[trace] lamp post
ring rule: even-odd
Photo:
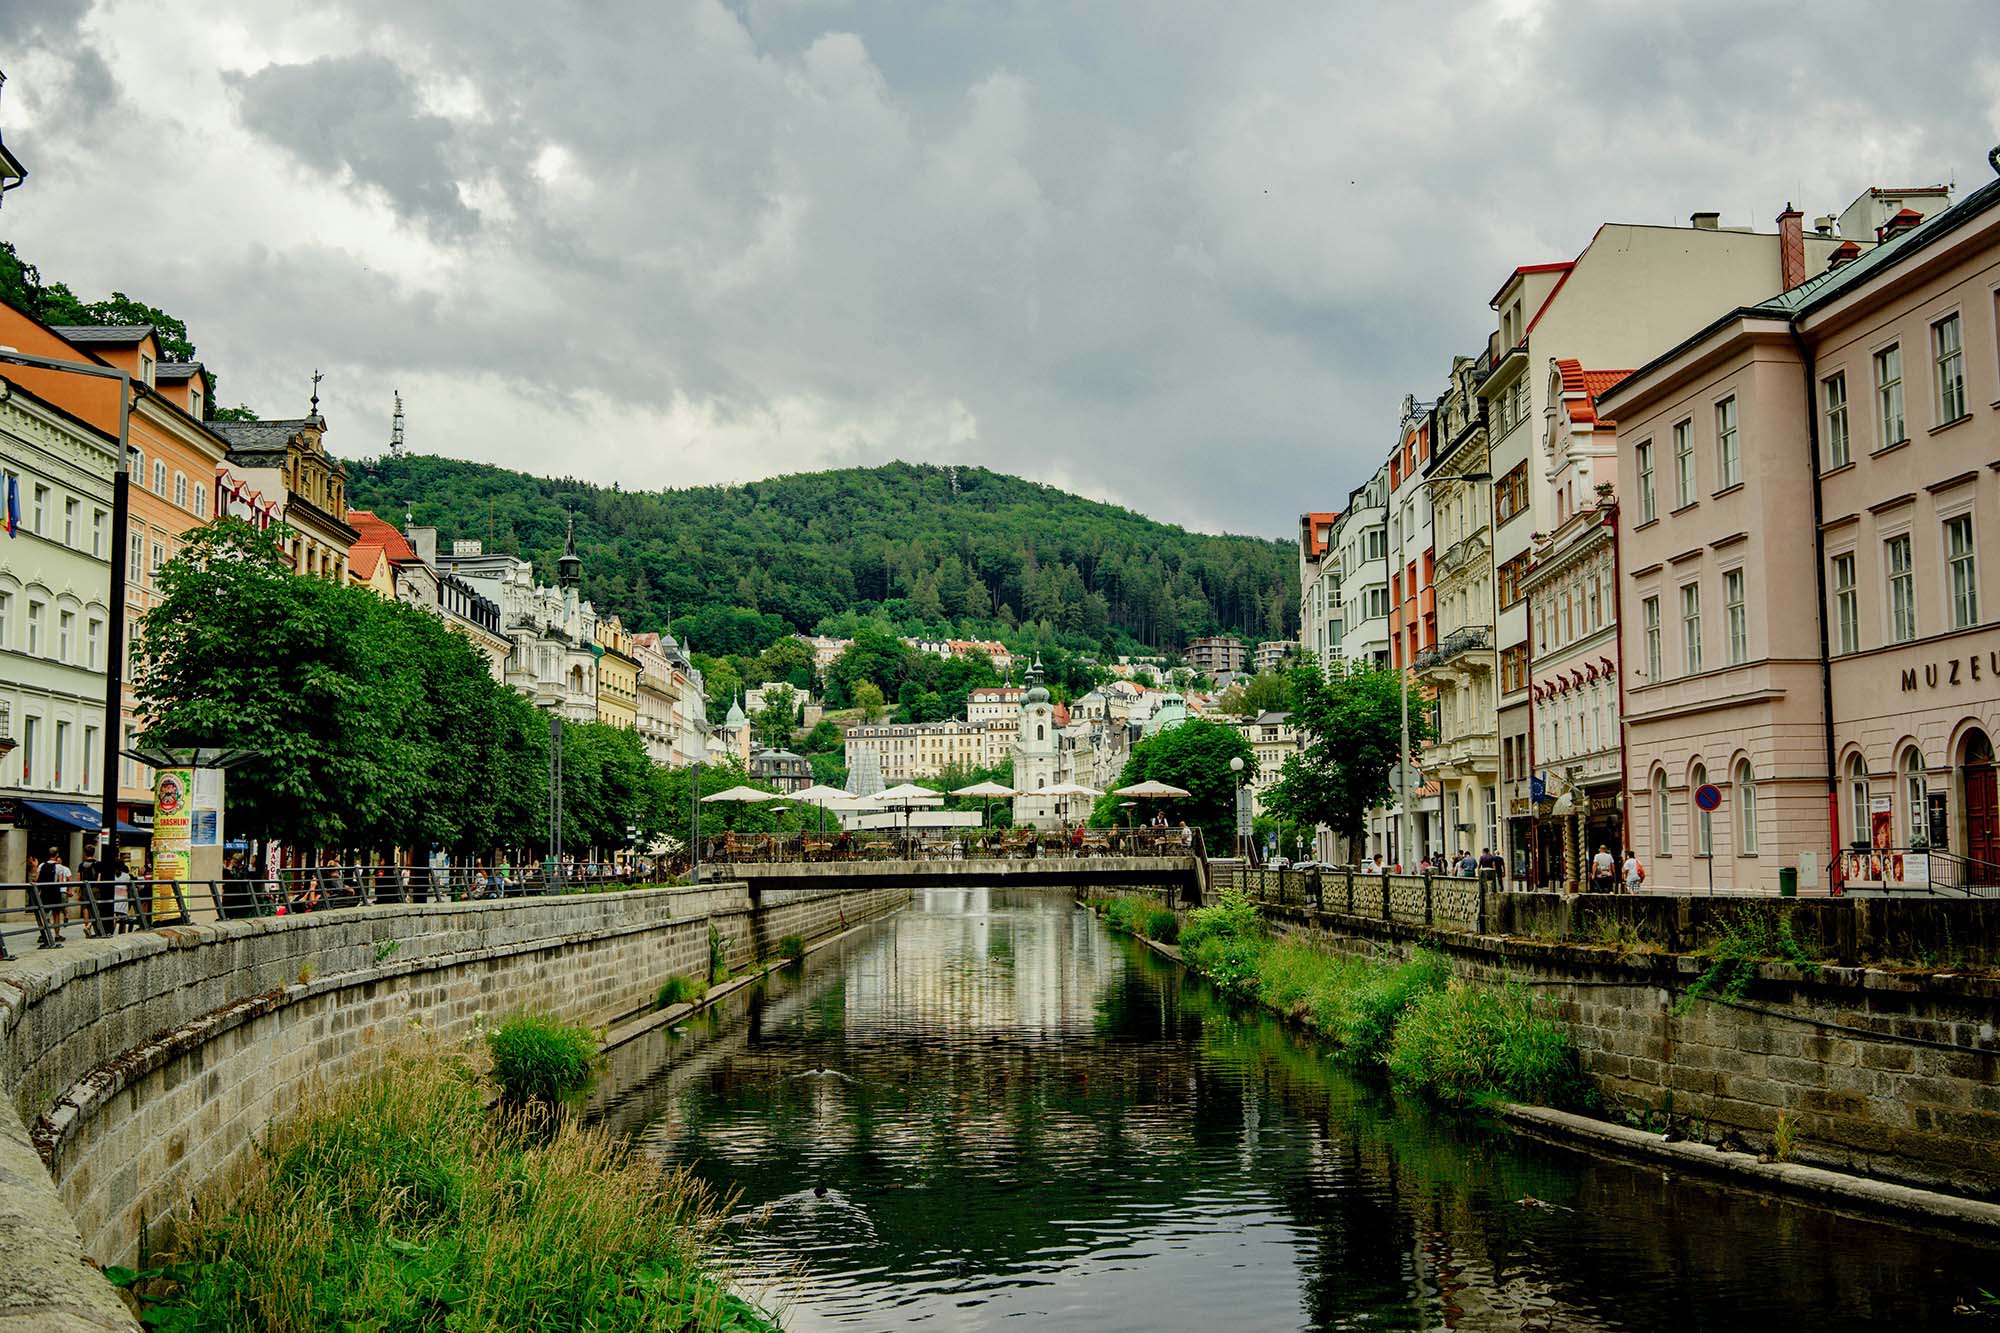
[[[561,872],[563,801],[563,766],[564,734],[559,707],[550,714],[550,754],[548,812],[549,817],[548,844],[548,880],[555,880]]]
[[[124,616],[127,570],[125,549],[129,528],[129,437],[131,385],[129,373],[111,366],[44,357],[0,347],[0,362],[10,363],[117,381],[119,398],[117,455],[113,481],[110,556],[108,651],[106,675],[104,747],[102,772],[101,847],[117,851],[116,799],[122,732],[122,698],[125,653]]]
[[[700,881],[700,860],[701,850],[699,820],[701,795],[700,786],[702,764],[698,758],[691,762],[691,817],[689,842],[691,858],[690,882],[698,885]]]
[[[1244,761],[1240,755],[1231,757],[1229,765],[1234,781],[1234,802],[1233,819],[1237,857],[1248,861],[1247,840],[1243,825]]]

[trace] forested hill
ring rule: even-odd
[[[802,632],[844,612],[883,613],[905,631],[1003,632],[1042,625],[1060,638],[1179,648],[1192,636],[1229,631],[1252,639],[1291,636],[1296,626],[1297,574],[1290,544],[1258,538],[1198,534],[1047,486],[977,468],[894,464],[785,476],[740,486],[638,492],[537,477],[488,465],[432,456],[405,456],[350,462],[349,502],[400,522],[406,510],[440,529],[441,543],[468,536],[533,559],[539,574],[552,579],[568,506],[575,506],[586,596],[642,632],[708,606],[740,606],[779,616]]]

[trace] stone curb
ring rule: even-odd
[[[2000,1235],[2000,1204],[1956,1196],[1795,1163],[1762,1160],[1750,1154],[1724,1151],[1705,1144],[1686,1141],[1666,1141],[1657,1134],[1548,1108],[1508,1103],[1497,1110],[1502,1119],[1533,1137],[1626,1158],[1671,1163],[1692,1172],[1739,1181],[1750,1181],[1788,1195],[1820,1203],[1881,1212]]]

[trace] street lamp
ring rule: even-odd
[[[129,431],[131,400],[131,375],[117,367],[57,359],[20,352],[11,347],[0,347],[0,363],[17,364],[117,381],[119,401],[117,458],[113,481],[110,557],[108,657],[107,662],[100,847],[117,850],[116,798],[122,731],[122,707],[126,573],[125,549],[129,525]]]
[[[700,859],[701,849],[699,823],[701,796],[700,784],[702,763],[698,758],[691,761],[691,817],[689,842],[691,859],[690,883],[698,885],[700,881]]]
[[[1396,860],[1407,867],[1414,842],[1414,814],[1410,759],[1411,743],[1409,724],[1409,695],[1408,682],[1413,662],[1405,661],[1399,668],[1401,743],[1399,762],[1398,794],[1402,813],[1399,822],[1399,843]],[[1463,474],[1449,474],[1423,478],[1416,483],[1419,490],[1445,481],[1490,482],[1493,476],[1489,471]],[[1401,543],[1408,535],[1403,532],[1399,513],[1398,522],[1397,560],[1401,563]],[[1497,637],[1497,581],[1494,631]],[[1399,654],[1405,643],[1398,642]]]
[[[1236,850],[1239,857],[1248,861],[1247,840],[1245,835],[1243,806],[1245,762],[1241,756],[1233,756],[1228,763],[1235,782],[1235,798],[1234,821]]]

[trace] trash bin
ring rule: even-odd
[[[1798,870],[1794,867],[1779,867],[1779,892],[1781,897],[1791,898],[1797,896],[1798,884]]]

